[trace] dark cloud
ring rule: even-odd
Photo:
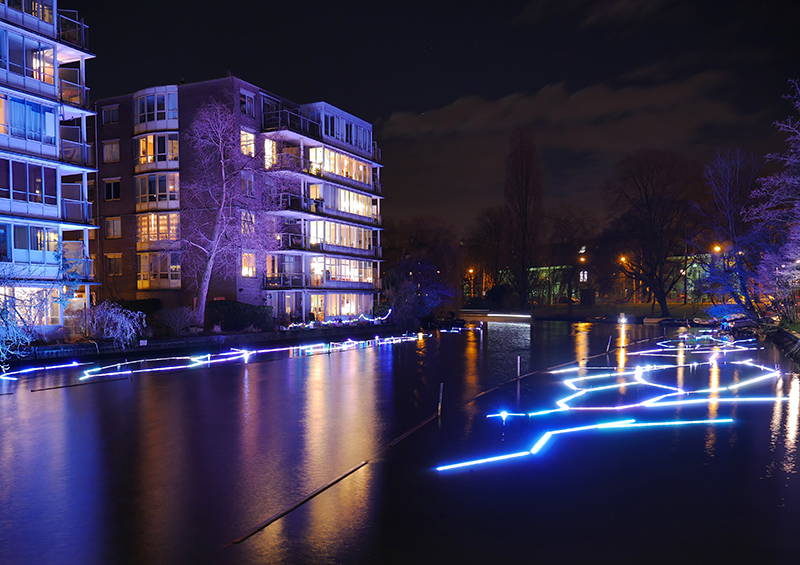
[[[501,202],[505,156],[511,131],[522,126],[532,126],[537,136],[551,202],[559,202],[573,195],[582,195],[582,199],[593,198],[618,159],[627,153],[643,147],[672,150],[701,159],[706,158],[701,141],[708,136],[715,141],[739,141],[767,136],[761,113],[743,114],[724,101],[708,95],[728,80],[724,73],[706,72],[685,79],[657,85],[615,87],[600,83],[570,93],[564,84],[549,85],[530,95],[513,94],[494,101],[476,97],[464,97],[444,107],[420,113],[398,112],[391,115],[381,130],[385,155],[393,155],[397,162],[388,164],[385,174],[387,187],[404,187],[403,191],[390,192],[394,208],[408,210],[425,201],[427,212],[437,214],[463,227],[482,206]],[[451,212],[458,200],[458,214]]]

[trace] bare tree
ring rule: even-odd
[[[534,252],[538,239],[542,215],[542,202],[544,189],[537,149],[533,133],[530,129],[518,129],[512,133],[509,152],[506,164],[506,176],[504,186],[504,198],[510,236],[510,271],[512,275],[514,287],[519,296],[521,310],[525,310],[532,285],[531,270],[535,265]]]
[[[484,277],[485,291],[501,283],[501,273],[507,258],[507,216],[503,206],[484,208],[477,218],[475,227],[469,232],[466,238],[469,254],[469,260],[474,262]]]
[[[188,131],[187,138],[195,156],[191,175],[181,186],[181,222],[182,274],[198,291],[197,314],[199,323],[204,320],[209,287],[212,277],[233,278],[241,267],[242,250],[251,250],[259,256],[276,247],[277,218],[269,213],[274,209],[276,192],[282,179],[279,173],[272,173],[265,168],[262,151],[254,139],[243,138],[236,115],[232,108],[218,101],[212,101],[199,109]]]
[[[686,233],[694,233],[692,208],[689,202],[691,195],[701,193],[702,184],[693,164],[672,153],[654,150],[638,150],[618,163],[614,178],[607,183],[604,189],[616,217],[611,227],[619,251],[626,260],[620,262],[620,270],[626,277],[644,282],[660,307],[662,316],[669,316],[667,296],[682,277],[683,263],[682,258],[686,253]]]
[[[753,154],[738,148],[718,151],[713,160],[704,168],[704,178],[710,190],[708,201],[697,202],[697,210],[702,218],[705,230],[698,235],[700,255],[712,257],[707,265],[703,285],[705,291],[719,296],[723,302],[731,298],[752,318],[758,317],[759,303],[757,271],[763,254],[770,246],[769,226],[765,223],[748,220],[746,214],[756,202],[754,194],[758,187],[758,179],[761,169],[759,161]]]

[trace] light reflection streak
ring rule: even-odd
[[[795,473],[795,455],[797,447],[798,423],[798,417],[800,414],[800,387],[797,376],[793,376],[790,384],[788,409],[786,425],[786,440],[785,438],[786,450],[783,466],[783,470],[788,473]]]

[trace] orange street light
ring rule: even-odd
[[[721,246],[717,245],[713,247],[714,251],[715,252],[719,253],[722,249]]]
[[[624,256],[620,258],[620,261],[624,263],[626,262],[626,258]]]

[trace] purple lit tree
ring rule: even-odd
[[[768,159],[783,164],[781,171],[761,179],[761,186],[754,192],[760,201],[750,209],[747,216],[752,222],[762,224],[769,232],[771,247],[764,252],[758,275],[761,291],[769,306],[788,322],[796,322],[798,318],[795,302],[795,298],[800,278],[800,205],[800,118],[788,116],[785,120],[775,123],[779,130],[787,134],[787,150],[780,154],[767,155]],[[800,81],[792,80],[790,84],[791,92],[786,97],[792,104],[796,112],[800,115]]]
[[[719,150],[713,160],[704,168],[704,177],[710,192],[707,200],[695,204],[705,228],[697,237],[698,256],[710,258],[705,261],[706,274],[701,283],[703,291],[722,302],[731,299],[743,309],[751,319],[758,319],[761,308],[758,287],[758,269],[764,252],[769,250],[771,241],[769,224],[748,219],[747,214],[758,203],[756,196],[761,165],[755,155],[740,149]]]
[[[277,247],[278,219],[269,213],[274,210],[275,198],[284,177],[265,168],[263,154],[255,140],[243,137],[235,113],[231,107],[217,101],[212,101],[199,109],[188,131],[187,139],[194,158],[192,174],[181,186],[181,215],[182,275],[197,291],[197,322],[204,322],[207,297],[212,276],[227,279],[234,278],[241,267],[243,249],[255,251],[257,258]]]

